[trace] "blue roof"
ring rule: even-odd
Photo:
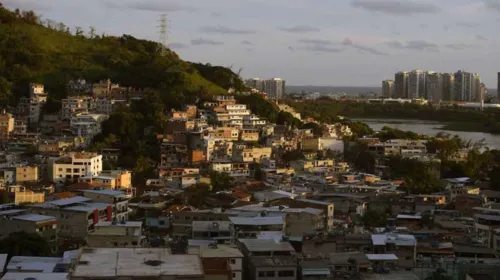
[[[86,202],[91,200],[92,199],[80,196],[78,196],[74,197],[65,199],[61,199],[48,202],[50,203],[50,204],[58,206],[63,206],[78,203]]]
[[[107,208],[108,206],[112,206],[112,204],[93,202],[91,203],[86,203],[82,205],[71,206],[64,209],[66,209],[75,211],[90,212],[96,209],[102,210]]]
[[[29,221],[36,222],[51,220],[55,220],[56,218],[52,216],[41,215],[35,214],[27,214],[23,215],[13,216],[12,219]]]
[[[124,195],[126,193],[122,191],[110,190],[82,190],[83,192],[99,194],[114,196]]]

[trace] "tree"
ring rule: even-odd
[[[315,123],[307,123],[303,125],[302,125],[301,129],[312,129],[314,136],[318,136],[319,137],[323,136],[323,129],[319,124]]]
[[[354,163],[354,165],[358,170],[369,173],[374,173],[375,171],[376,159],[373,153],[369,152],[370,151],[362,150],[364,151],[359,152]]]
[[[212,190],[216,192],[219,191],[229,190],[233,186],[232,182],[232,178],[227,173],[221,172],[212,171],[211,173],[210,171],[210,177],[212,188]]]
[[[376,211],[370,210],[369,210],[365,212],[366,213],[362,216],[361,221],[362,221],[364,226],[371,227],[385,227],[387,224],[387,220],[385,215],[382,215]]]
[[[96,28],[92,26],[89,27],[90,31],[89,29],[89,34],[90,38],[93,38],[91,39],[95,38],[96,34]]]
[[[79,37],[83,36],[83,31],[82,27],[76,26],[75,29],[75,36]]]
[[[9,258],[13,256],[51,256],[51,249],[47,241],[37,233],[29,233],[22,231],[20,232],[14,232],[5,238],[0,240],[0,253],[4,253],[8,254]]]

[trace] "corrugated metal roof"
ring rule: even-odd
[[[24,280],[28,279],[45,280],[67,280],[68,278],[68,273],[44,273],[24,272],[8,272],[3,276],[2,280]]]
[[[8,255],[9,254],[0,254],[0,274],[3,274],[7,259]]]
[[[62,199],[51,201],[48,203],[58,206],[63,206],[78,203],[86,202],[91,200],[92,199],[80,196],[78,196],[74,197],[65,199]]]
[[[266,217],[229,217],[230,220],[233,224],[238,225],[257,225],[255,226],[264,225],[277,225],[284,224],[284,220],[283,217],[279,216],[268,216]]]
[[[398,260],[399,258],[394,254],[366,254],[369,260],[373,261],[390,260]]]
[[[35,222],[52,220],[56,220],[56,218],[52,216],[41,215],[35,214],[27,214],[23,215],[20,215],[12,217],[12,219],[22,220]]]

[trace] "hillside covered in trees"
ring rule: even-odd
[[[28,95],[28,83],[33,82],[43,83],[52,98],[61,99],[67,95],[65,84],[72,79],[82,78],[92,82],[109,78],[115,83],[136,88],[150,88],[157,91],[170,103],[167,97],[191,96],[204,97],[215,94],[225,94],[229,87],[243,87],[243,83],[236,74],[227,68],[183,61],[171,50],[165,56],[161,56],[156,42],[137,39],[128,35],[116,36],[98,35],[96,29],[90,26],[86,32],[83,28],[69,28],[65,24],[41,19],[32,11],[9,11],[0,4],[0,106],[12,105],[21,96]]]

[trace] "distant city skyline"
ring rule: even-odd
[[[125,0],[1,0],[7,8],[32,9],[44,18],[62,22],[72,27],[80,26],[87,30],[93,25],[99,34],[104,33],[118,36],[125,34],[148,40],[158,40],[157,21],[161,13],[169,13],[169,46],[184,60],[245,68],[241,74],[246,77],[280,77],[292,85],[359,86],[378,86],[381,80],[405,69],[431,69],[437,72],[455,71],[460,69],[479,74],[489,89],[496,89],[497,74],[500,70],[500,40],[496,34],[496,27],[500,21],[500,0],[345,0],[331,1],[275,0],[271,1],[255,0]]]

